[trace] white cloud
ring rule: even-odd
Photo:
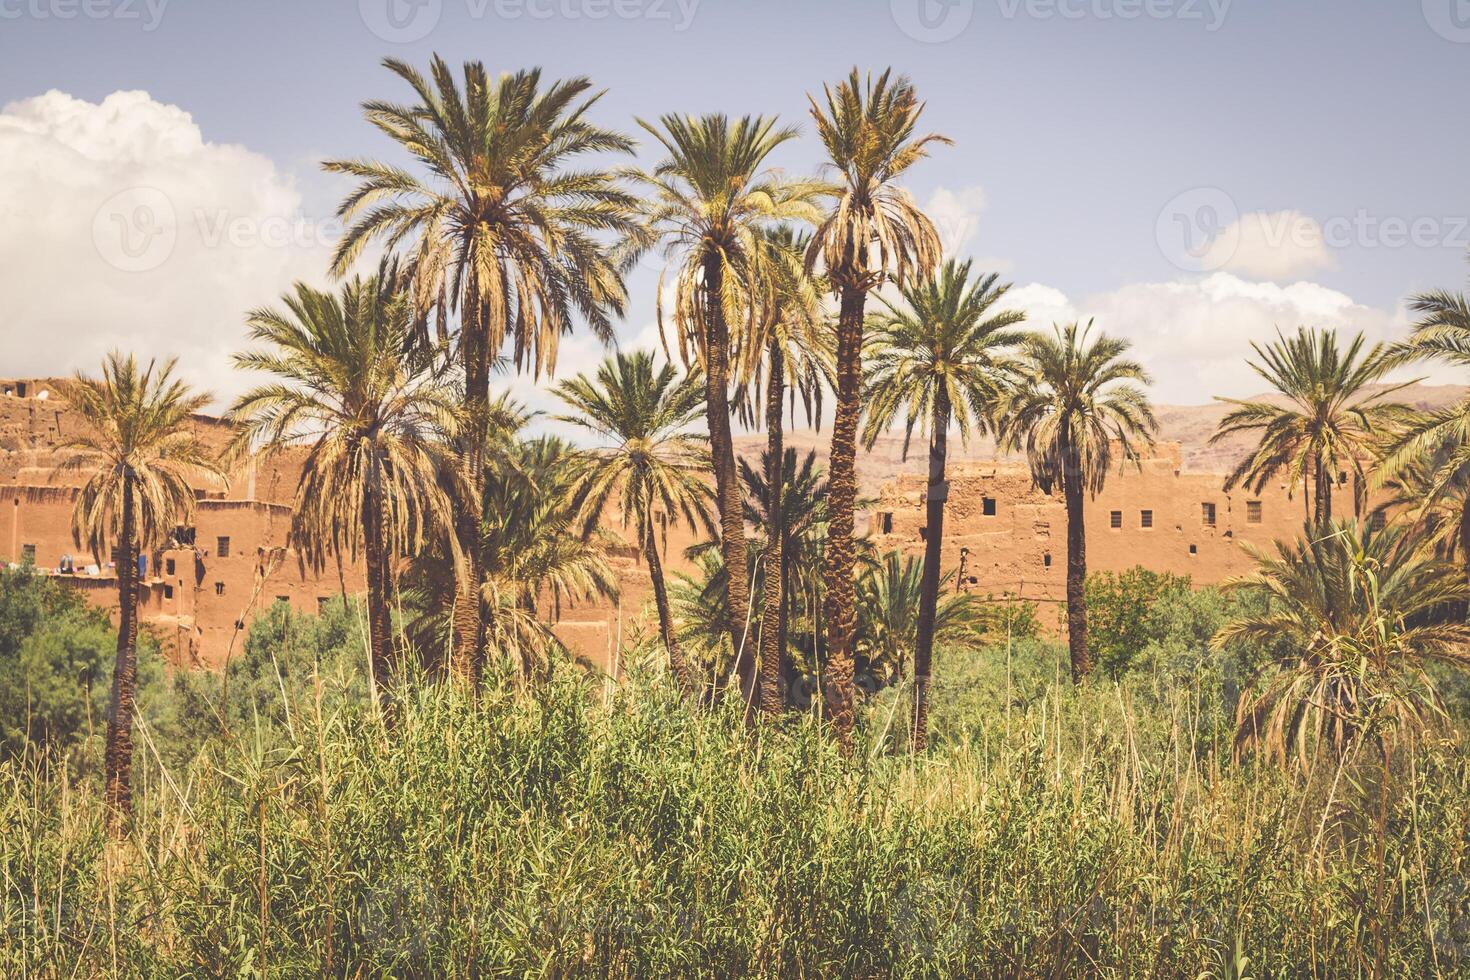
[[[1133,355],[1143,362],[1154,377],[1153,396],[1159,403],[1200,404],[1216,396],[1244,397],[1259,394],[1265,386],[1246,364],[1251,342],[1266,343],[1274,339],[1277,329],[1287,333],[1302,325],[1336,329],[1345,336],[1362,331],[1370,342],[1402,337],[1402,319],[1393,312],[1362,305],[1343,293],[1307,281],[1286,285],[1251,282],[1222,271],[1196,281],[1130,284],[1089,298],[1079,304],[1083,317],[1095,317],[1098,328],[1134,341]]]
[[[7,218],[0,254],[6,285],[0,292],[0,362],[10,375],[53,375],[79,369],[95,372],[105,350],[116,347],[147,357],[179,356],[181,375],[226,400],[249,382],[230,367],[230,354],[243,346],[245,311],[275,302],[296,278],[324,285],[335,226],[306,219],[297,185],[268,158],[240,146],[208,142],[188,112],[139,92],[117,92],[94,104],[55,91],[0,108],[0,210]]]
[[[1229,225],[1213,240],[1202,261],[1203,269],[1236,272],[1254,279],[1286,280],[1334,267],[1334,259],[1325,242],[1322,226],[1314,219],[1298,211],[1285,210],[1277,212],[1253,212],[1245,214]]]

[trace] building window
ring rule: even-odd
[[[1110,512],[1110,528],[1115,529],[1121,529],[1123,522],[1123,515],[1122,511],[1115,510]]]
[[[879,515],[879,521],[880,533],[885,534],[891,534],[893,530],[893,514],[890,512],[881,512]]]
[[[1153,526],[1153,511],[1150,509],[1145,509],[1140,511],[1140,526],[1144,529],[1151,529]]]
[[[1205,527],[1215,527],[1217,522],[1217,517],[1216,504],[1212,502],[1204,502],[1202,505],[1202,522]]]
[[[921,526],[919,529],[919,534],[921,541],[927,541],[927,526]]]
[[[290,604],[288,595],[277,595],[274,600],[278,603],[288,605]]]
[[[164,598],[170,600],[174,598],[174,586],[165,583],[164,590]]]
[[[175,574],[176,566],[175,559],[171,558],[165,559],[165,568],[166,574],[171,576]]]
[[[1340,471],[1338,477],[1338,484],[1344,486],[1348,484],[1348,473],[1345,471]]]
[[[1386,526],[1386,513],[1380,509],[1371,514],[1369,521],[1372,531],[1382,531]]]
[[[21,550],[21,564],[32,566],[36,563],[36,544],[23,544]]]
[[[196,533],[196,529],[191,526],[179,526],[174,529],[173,536],[175,544],[180,547],[193,547],[195,543]]]
[[[1198,554],[1198,548],[1196,544],[1191,544],[1189,547],[1189,554],[1193,556]]]
[[[996,516],[997,512],[997,502],[995,498],[985,497],[982,500],[982,512],[983,516]]]
[[[217,596],[221,596],[225,594],[225,583],[221,581],[215,582],[215,593]]]
[[[1043,561],[1044,567],[1050,568],[1052,566],[1053,558],[1051,553],[1048,552],[1043,554]]]
[[[226,536],[219,536],[217,539],[216,556],[219,558],[228,558],[230,555],[230,537]]]
[[[1254,524],[1258,524],[1262,523],[1263,517],[1263,509],[1261,501],[1247,501],[1247,523]]]
[[[318,615],[325,615],[328,609],[329,604],[331,600],[331,596],[319,596],[317,600]]]

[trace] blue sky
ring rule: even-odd
[[[1134,336],[1165,401],[1195,401],[1253,390],[1244,371],[1209,367],[1292,320],[1315,320],[1388,337],[1404,325],[1400,302],[1416,289],[1463,286],[1470,238],[1470,130],[1463,121],[1470,84],[1470,3],[1465,0],[884,0],[416,0],[206,2],[201,0],[0,0],[0,178],[0,209],[10,216],[0,261],[24,272],[21,290],[0,289],[0,313],[13,340],[0,342],[0,373],[56,373],[94,355],[101,339],[212,359],[199,379],[228,394],[233,383],[221,370],[245,307],[271,302],[292,277],[316,277],[325,229],[262,258],[256,242],[207,240],[208,256],[188,256],[201,211],[240,221],[253,207],[317,222],[329,215],[342,187],[315,168],[321,157],[382,153],[383,143],[358,115],[363,98],[403,96],[403,88],[377,64],[386,54],[422,63],[436,50],[452,60],[482,59],[494,70],[540,65],[551,75],[585,74],[609,90],[598,117],[619,127],[663,112],[779,113],[809,134],[781,151],[777,164],[801,172],[821,162],[806,116],[806,95],[856,65],[907,72],[928,102],[925,125],[955,140],[915,170],[910,188],[921,203],[934,203],[956,249],[1011,277],[1034,320],[1097,314],[1105,328]],[[159,188],[194,227],[162,266],[126,273],[96,267],[93,214],[68,202],[107,200],[139,184]],[[625,339],[648,340],[656,271],[653,261],[635,275]],[[44,357],[12,333],[17,323],[64,341]],[[64,304],[42,292],[57,263],[69,267]],[[394,42],[387,4],[418,40]],[[117,91],[147,92],[147,101],[105,102]],[[577,370],[596,360],[591,348],[568,356]],[[213,296],[184,294],[217,280]],[[1229,246],[1205,250],[1214,232]]]

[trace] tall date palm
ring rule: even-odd
[[[1146,395],[1139,386],[1150,382],[1141,365],[1125,357],[1129,342],[1102,334],[1091,336],[1092,322],[1057,327],[1051,335],[1029,335],[1020,347],[1022,377],[1002,407],[1002,444],[1006,449],[1025,451],[1034,483],[1047,495],[1059,488],[1064,497],[1067,523],[1067,564],[1066,587],[1069,649],[1073,683],[1080,683],[1092,666],[1087,641],[1085,495],[1096,495],[1104,486],[1115,456],[1137,461],[1143,449],[1152,446],[1157,423]]]
[[[760,293],[766,274],[761,231],[771,223],[792,220],[816,222],[821,215],[816,203],[826,191],[820,182],[784,179],[768,169],[769,155],[798,133],[771,118],[746,116],[735,121],[719,113],[698,117],[666,115],[657,124],[639,122],[662,146],[667,156],[642,178],[652,194],[645,208],[648,232],[644,246],[660,241],[671,264],[674,324],[681,360],[701,366],[706,385],[706,412],[720,523],[721,548],[728,577],[728,629],[737,658],[736,669],[748,705],[758,697],[754,651],[746,639],[749,605],[747,549],[731,424],[730,385],[748,378],[763,348],[752,339]],[[664,324],[663,285],[660,281],[658,312],[660,325]]]
[[[950,141],[941,135],[918,135],[916,128],[924,106],[908,79],[886,70],[874,79],[853,70],[845,81],[824,87],[824,102],[809,97],[811,114],[838,184],[837,202],[816,228],[807,256],[808,268],[819,262],[840,304],[836,340],[836,400],[829,466],[830,529],[825,556],[825,618],[828,660],[824,686],[824,709],[845,749],[850,746],[854,714],[853,660],[855,544],[853,540],[857,437],[861,412],[863,329],[867,294],[890,279],[901,287],[930,273],[940,259],[941,243],[932,223],[897,182],[926,155],[931,144]]]
[[[106,357],[99,378],[81,375],[58,384],[58,391],[85,423],[82,432],[62,445],[63,468],[86,474],[73,509],[72,533],[78,547],[86,546],[99,561],[110,552],[115,556],[119,610],[119,626],[108,714],[104,767],[108,830],[121,837],[131,810],[132,729],[136,690],[139,578],[139,554],[160,546],[171,529],[190,522],[197,496],[191,482],[219,471],[212,454],[197,436],[190,419],[210,402],[210,395],[195,392],[173,375],[175,360],[140,367],[134,356],[113,352]]]
[[[294,446],[308,447],[292,507],[290,543],[316,571],[324,568],[329,557],[363,558],[367,577],[368,634],[373,687],[382,702],[399,662],[391,624],[390,582],[394,560],[418,553],[436,530],[452,528],[450,488],[459,482],[457,459],[440,434],[455,435],[458,419],[453,391],[444,381],[434,353],[409,344],[413,310],[407,296],[397,290],[390,274],[348,281],[337,296],[300,284],[282,299],[284,310],[258,309],[248,316],[249,336],[262,347],[235,356],[237,367],[274,375],[276,380],[251,389],[233,402],[225,418],[238,427],[231,448],[238,455],[257,450],[269,454]]]
[[[971,280],[971,263],[950,261],[931,279],[909,285],[902,293],[902,304],[882,300],[886,311],[871,318],[865,359],[869,364],[865,443],[869,449],[901,413],[906,418],[903,454],[906,459],[916,425],[929,428],[929,464],[926,510],[927,536],[919,594],[914,665],[915,682],[911,738],[914,751],[923,751],[927,743],[928,694],[940,586],[944,515],[947,493],[946,472],[948,431],[955,424],[963,441],[993,432],[996,410],[1003,397],[1013,365],[1009,352],[1022,342],[1023,334],[1009,329],[1025,319],[1019,311],[992,309],[1010,289],[995,274]]]
[[[381,100],[364,103],[365,118],[415,161],[419,173],[372,159],[330,161],[325,169],[357,178],[358,185],[341,204],[338,215],[351,222],[333,258],[336,271],[343,274],[371,242],[410,249],[418,318],[434,308],[459,312],[459,352],[464,371],[462,448],[472,492],[457,509],[456,532],[467,559],[454,610],[453,662],[456,675],[473,682],[479,670],[485,638],[479,546],[490,365],[509,340],[514,364],[537,375],[554,371],[559,341],[579,315],[599,339],[612,340],[612,317],[621,315],[626,299],[625,285],[608,240],[635,232],[635,202],[619,183],[616,171],[595,164],[573,169],[572,162],[588,155],[632,152],[628,137],[590,122],[588,115],[601,96],[584,77],[544,84],[538,68],[492,79],[481,62],[465,63],[460,83],[446,61],[435,55],[427,78],[402,60],[386,59],[385,66],[411,88],[415,101],[407,106]]]

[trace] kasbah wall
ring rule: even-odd
[[[150,555],[141,591],[141,615],[175,664],[218,668],[243,642],[243,627],[274,602],[284,602],[299,613],[314,613],[331,598],[363,591],[363,571],[349,561],[316,574],[286,549],[291,500],[300,471],[300,455],[283,454],[267,463],[249,463],[224,483],[202,481],[194,523],[171,546]],[[1104,491],[1086,504],[1089,569],[1118,571],[1137,566],[1189,576],[1196,585],[1214,584],[1249,571],[1254,564],[1242,543],[1262,548],[1298,535],[1305,515],[1303,498],[1291,499],[1284,484],[1267,485],[1260,494],[1222,491],[1223,474],[1182,469],[1179,444],[1163,443],[1150,458],[1111,473]],[[1058,628],[1065,589],[1065,517],[1060,494],[1049,496],[1034,488],[1025,466],[1016,461],[951,463],[942,566],[958,572],[956,587],[984,595],[1021,598],[1041,604],[1043,627]],[[77,548],[71,534],[71,511],[80,475],[61,471],[59,447],[80,424],[46,381],[0,380],[0,563],[32,562],[54,575],[69,555],[77,571],[65,577],[99,607],[116,608],[115,570]],[[593,663],[616,669],[614,652],[624,639],[652,629],[647,569],[629,537],[612,555],[622,588],[619,600],[563,608],[554,628],[573,652]],[[915,473],[883,484],[867,519],[877,549],[919,556],[925,545],[925,476]],[[679,527],[668,532],[665,561],[670,574],[690,569],[683,556],[690,532]],[[226,434],[222,422],[202,416],[195,420],[207,441],[222,446]],[[1344,485],[1335,499],[1350,506],[1352,486]],[[608,525],[622,531],[615,515]]]

